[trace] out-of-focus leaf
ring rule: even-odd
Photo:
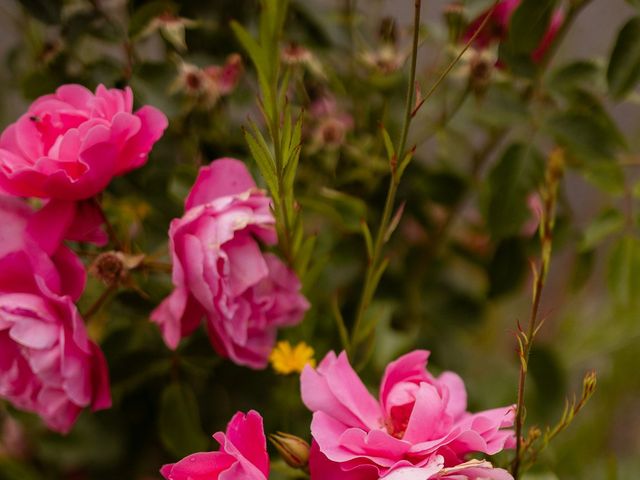
[[[520,93],[510,85],[493,85],[486,93],[483,99],[477,106],[475,116],[478,122],[495,128],[510,127],[514,125],[521,124],[527,121],[528,113],[527,107]]]
[[[539,473],[533,473],[527,472],[522,478],[522,480],[558,480],[558,476],[551,472]]]
[[[0,458],[0,480],[40,480],[43,478],[29,466],[7,457],[8,458]]]
[[[592,162],[582,166],[582,173],[586,179],[603,191],[613,195],[620,195],[624,192],[625,186],[625,178],[623,170],[620,164],[611,162]]]
[[[24,77],[21,82],[21,90],[25,98],[30,99],[34,99],[42,95],[50,93],[56,89],[62,82],[48,71],[42,70],[37,70],[31,72]]]
[[[174,382],[167,386],[162,395],[160,409],[159,426],[159,434],[164,446],[174,455],[178,457],[183,457],[191,453],[204,450],[208,444],[207,439],[202,430],[198,405],[195,395],[191,388],[184,384]]]
[[[623,213],[616,209],[612,208],[608,208],[599,214],[587,228],[584,232],[582,240],[580,244],[580,250],[585,251],[590,250],[596,247],[610,235],[620,232],[624,228],[625,220]]]
[[[444,205],[452,205],[459,201],[460,197],[466,192],[467,181],[458,174],[454,172],[446,171],[434,171],[415,179],[421,183],[417,187],[424,192],[424,196],[434,202]],[[410,208],[411,204],[407,206]]]
[[[566,391],[565,374],[562,369],[560,362],[555,352],[550,348],[539,343],[532,351],[529,361],[529,368],[531,377],[535,383],[536,389],[536,393],[534,406],[537,415],[549,415],[554,412],[558,405],[562,404]]]
[[[500,44],[500,57],[516,72],[523,75],[529,75],[536,69],[531,59],[531,54],[538,46],[548,28],[557,0],[523,0],[510,19],[508,39]]]
[[[561,92],[565,92],[579,88],[596,86],[601,83],[602,75],[601,69],[595,61],[581,59],[562,66],[554,71],[547,82],[548,86],[552,89]]]
[[[587,250],[578,253],[576,257],[574,267],[571,275],[570,286],[573,291],[579,291],[587,282],[593,271],[596,257],[594,250]]]
[[[63,4],[63,0],[18,0],[19,3],[27,10],[29,14],[47,24],[56,24],[60,23]]]
[[[611,55],[607,71],[607,78],[610,92],[613,97],[619,99],[628,94],[640,80],[640,17],[634,17],[627,22],[620,31]]]
[[[122,40],[125,33],[121,29],[119,25],[114,22],[107,21],[104,16],[100,16],[96,11],[80,11],[66,19],[63,25],[63,34],[68,44],[73,45],[85,35],[90,35],[97,38],[108,41],[114,41]]]
[[[487,211],[487,221],[489,229],[495,238],[502,238],[519,233],[523,225],[532,214],[527,203],[527,198],[535,189],[542,179],[544,170],[544,159],[541,153],[533,147],[521,144],[514,144],[509,147],[489,174],[488,185],[490,190]]]
[[[513,291],[518,288],[525,276],[528,269],[527,258],[522,239],[514,237],[502,240],[498,245],[493,257],[489,265],[488,270],[490,285],[489,296],[493,298]]]
[[[361,231],[361,220],[367,217],[367,205],[363,200],[343,192],[325,187],[320,191],[320,195],[301,197],[299,200],[302,206],[311,210],[325,214],[335,221],[340,226],[350,232],[357,232]]]
[[[547,127],[557,142],[567,148],[576,159],[584,161],[595,160],[613,160],[617,152],[622,146],[620,137],[610,129],[610,123],[593,112],[588,113],[580,111],[571,110],[554,116],[548,121]]]
[[[609,288],[616,302],[623,306],[628,306],[637,305],[640,301],[640,265],[640,239],[630,236],[625,236],[618,241],[613,248],[609,259],[608,282]]]

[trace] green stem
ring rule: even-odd
[[[415,84],[421,8],[421,0],[415,0],[414,23],[414,29],[410,73],[408,86],[404,120],[399,142],[396,151],[396,158],[391,159],[391,175],[384,208],[380,223],[375,238],[372,254],[368,264],[362,293],[358,307],[352,332],[351,344],[352,350],[351,354],[354,355],[359,342],[358,334],[362,326],[363,319],[375,293],[379,276],[379,270],[382,266],[384,261],[382,256],[385,239],[392,218],[394,206],[401,175],[396,170],[397,161],[404,159],[408,132],[412,118]]]

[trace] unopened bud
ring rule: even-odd
[[[395,19],[392,17],[386,17],[382,19],[379,28],[379,35],[382,42],[394,45],[397,43],[398,37],[396,23]]]
[[[472,91],[477,97],[482,97],[487,90],[491,82],[491,78],[494,70],[494,65],[489,58],[488,59],[480,53],[470,60],[470,71],[469,84]]]
[[[443,13],[444,18],[448,27],[449,37],[450,42],[454,44],[458,43],[462,36],[467,26],[464,7],[460,2],[456,1],[445,6]]]
[[[278,433],[269,435],[269,439],[274,446],[288,465],[294,468],[306,470],[308,466],[310,446],[306,441],[294,435],[278,432]]]
[[[597,383],[597,375],[595,371],[589,371],[585,376],[583,380],[583,397],[587,397],[592,395],[596,389]]]

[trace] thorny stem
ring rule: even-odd
[[[351,344],[354,355],[358,340],[358,334],[363,322],[363,318],[369,306],[375,292],[379,269],[383,266],[384,260],[382,254],[386,235],[392,218],[395,201],[401,175],[396,170],[396,162],[405,158],[408,133],[412,118],[416,74],[417,56],[420,28],[421,0],[415,0],[413,38],[410,73],[406,99],[404,120],[400,138],[396,151],[396,158],[391,160],[391,176],[383,213],[375,239],[372,253],[368,264],[361,298],[358,307],[352,332]]]
[[[564,152],[560,149],[556,149],[550,155],[547,168],[543,196],[543,216],[540,227],[541,249],[541,258],[538,271],[534,268],[534,275],[533,298],[527,332],[518,332],[520,367],[515,425],[516,431],[516,448],[515,457],[512,464],[512,474],[515,480],[519,478],[523,449],[523,440],[522,435],[525,417],[525,395],[526,379],[528,371],[528,363],[535,338],[541,325],[539,318],[539,310],[546,278],[549,268],[552,249],[556,205],[558,189],[564,170]]]

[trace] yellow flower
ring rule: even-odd
[[[270,356],[270,361],[274,370],[279,374],[286,375],[296,372],[300,374],[307,364],[315,368],[316,363],[314,359],[314,350],[304,342],[300,342],[293,349],[291,345],[288,341],[280,341],[273,350]]]

